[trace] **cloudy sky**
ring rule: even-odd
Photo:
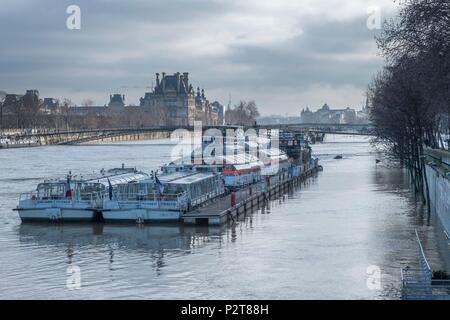
[[[107,103],[109,94],[117,92],[126,94],[128,104],[138,104],[139,99],[155,82],[155,72],[190,72],[190,80],[194,86],[204,87],[208,98],[227,104],[230,96],[233,104],[241,99],[255,100],[263,114],[297,115],[302,107],[309,106],[314,109],[326,102],[333,107],[353,106],[359,109],[364,100],[364,91],[369,81],[382,64],[382,60],[377,54],[374,38],[378,31],[367,28],[368,10],[371,6],[380,6],[382,19],[391,16],[396,8],[392,0],[144,0],[127,1],[95,0],[2,0],[0,4],[0,89],[12,93],[22,93],[28,88],[37,88],[42,96],[67,97],[80,105],[84,99],[92,99],[98,106]],[[67,8],[71,3],[81,7],[81,30],[70,30],[66,28]]]

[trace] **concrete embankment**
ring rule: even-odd
[[[438,216],[443,227],[448,235],[450,235],[450,152],[439,150],[428,150],[426,152],[427,160],[426,169],[426,173],[429,191],[429,198],[431,210],[434,213]]]

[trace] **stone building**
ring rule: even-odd
[[[217,101],[214,101],[211,105],[212,107],[211,122],[212,120],[211,125],[223,125],[224,123],[224,106]]]
[[[160,125],[172,125],[176,126],[193,125],[194,121],[202,121],[204,125],[217,125],[219,121],[218,108],[211,105],[208,99],[206,98],[204,89],[197,88],[197,92],[195,92],[193,86],[189,82],[189,75],[186,71],[182,74],[178,72],[172,75],[166,75],[163,71],[161,79],[159,73],[156,73],[156,85],[152,92],[146,92],[143,98],[140,99],[140,106],[146,109],[154,115]]]
[[[125,104],[125,95],[117,94],[112,94],[114,95],[110,95],[110,101],[108,105],[109,108],[113,111],[117,111],[119,112],[124,110]]]
[[[353,109],[348,107],[344,109],[332,109],[325,103],[321,108],[314,112],[311,111],[308,107],[302,110],[300,119],[302,123],[308,123],[331,124],[353,124],[357,123],[357,112]]]
[[[43,101],[43,106],[46,112],[48,113],[57,112],[59,108],[60,105],[58,100],[54,98],[46,97]]]
[[[113,116],[126,111],[125,99],[125,95],[116,93],[114,94],[110,94],[110,100],[108,105],[100,106],[71,106],[70,110],[72,114],[75,114],[81,116],[90,114],[92,115],[94,114],[98,116]]]
[[[25,114],[30,111],[25,110],[30,107],[30,102],[35,102],[36,106],[38,106],[39,98],[39,91],[34,89],[26,90],[26,94],[6,94],[3,106],[3,112],[8,113],[17,113],[19,108],[23,108],[23,113]]]

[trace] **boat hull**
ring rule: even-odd
[[[41,145],[38,143],[34,143],[34,142],[32,143],[25,143],[9,144],[1,143],[0,145],[0,149],[9,149],[22,148],[37,147]]]
[[[181,212],[173,210],[143,209],[111,209],[102,211],[104,222],[129,222],[138,223],[161,222],[176,222],[180,220],[181,216]]]
[[[44,221],[63,222],[84,222],[82,221],[90,222],[95,220],[96,216],[96,211],[92,209],[88,209],[48,208],[19,208],[17,209],[20,219],[24,222],[40,222]]]

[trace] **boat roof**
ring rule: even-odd
[[[192,184],[203,180],[208,179],[215,176],[215,174],[213,173],[203,172],[201,173],[196,173],[179,179],[169,182],[172,184]]]
[[[73,183],[99,183],[108,186],[108,178],[113,186],[122,183],[127,183],[133,181],[139,181],[148,178],[148,174],[138,171],[134,168],[114,168],[107,171],[103,170],[98,173],[93,173],[85,175],[71,175],[70,181]],[[44,180],[44,184],[63,184],[67,183],[67,177],[48,180]]]
[[[168,183],[181,178],[191,175],[195,174],[195,172],[191,171],[177,171],[179,172],[167,173],[157,175],[158,179],[163,183]],[[154,179],[150,177],[148,177],[144,180],[143,180],[139,182],[146,183],[153,183]]]
[[[109,186],[108,178],[112,186],[113,185],[123,184],[136,181],[136,182],[148,178],[148,175],[142,172],[135,172],[131,173],[126,173],[117,175],[109,176],[105,176],[101,178],[84,181],[87,183],[98,183],[102,184],[106,186]]]
[[[277,157],[281,158],[285,157],[287,158],[286,154],[284,152],[277,148],[271,148],[263,150],[262,150],[259,152],[269,157],[273,158],[277,158]]]
[[[258,168],[260,168],[264,166],[262,165],[251,163],[245,163],[243,164],[232,164],[233,167],[237,170],[248,170]]]

